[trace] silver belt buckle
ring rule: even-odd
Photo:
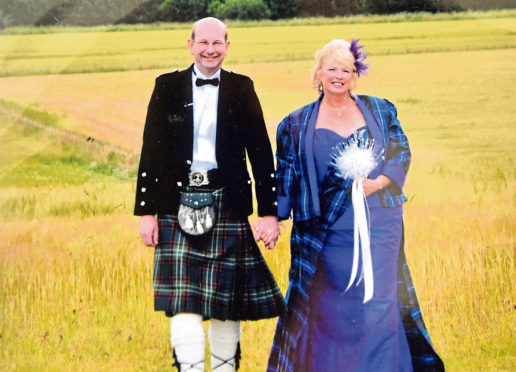
[[[201,171],[191,171],[189,174],[189,186],[192,186],[196,187],[205,185],[209,185],[208,173],[206,169]]]

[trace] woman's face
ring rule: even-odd
[[[340,61],[333,57],[326,57],[323,62],[321,69],[317,75],[323,86],[325,95],[331,94],[340,95],[348,94],[354,87],[353,85],[354,75],[354,67],[348,63]]]

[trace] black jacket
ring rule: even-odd
[[[178,208],[179,192],[188,182],[188,174],[192,160],[193,142],[193,114],[191,77],[193,65],[188,69],[165,74],[158,77],[149,103],[143,138],[143,143],[139,166],[134,215],[176,214]],[[246,76],[221,70],[218,103],[216,139],[216,158],[223,183],[230,196],[230,208],[239,215],[244,216],[250,215],[253,211],[252,196],[252,182],[247,169],[246,152],[249,157],[254,179],[259,215],[277,215],[276,190],[273,156],[260,104],[251,80]]]

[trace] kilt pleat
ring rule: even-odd
[[[257,245],[247,218],[230,214],[225,206],[226,194],[221,189],[213,191],[217,222],[211,232],[201,236],[186,235],[179,227],[176,215],[158,215],[159,233],[159,242],[155,249],[153,278],[155,310],[165,312],[168,317],[180,312],[200,313],[205,319],[213,318],[223,320],[254,320],[279,316],[285,309],[282,295]]]

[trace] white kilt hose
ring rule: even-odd
[[[282,295],[257,245],[247,218],[232,215],[224,206],[227,202],[227,196],[222,189],[212,190],[216,214],[216,223],[211,232],[201,236],[186,235],[179,227],[176,215],[158,215],[159,241],[155,249],[153,278],[154,288],[155,310],[165,312],[167,316],[173,316],[178,313],[194,313],[202,315],[204,319],[235,320],[254,320],[275,317],[281,314],[285,309]]]

